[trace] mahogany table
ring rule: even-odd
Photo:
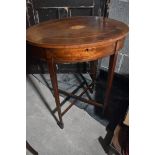
[[[59,98],[59,93],[62,93],[70,97],[72,97],[86,103],[101,107],[105,110],[108,104],[108,101],[111,89],[114,72],[118,51],[123,47],[125,38],[128,32],[128,26],[121,22],[112,19],[108,19],[101,17],[90,16],[86,17],[85,16],[81,17],[74,17],[65,19],[57,20],[50,20],[33,26],[27,29],[27,43],[31,46],[32,50],[32,55],[36,58],[45,60],[48,64],[49,71],[53,88],[56,105],[56,109],[54,110],[58,112],[59,120],[57,122],[61,129],[64,125],[63,124],[62,117],[72,106],[76,102],[72,102],[70,106],[65,109],[62,113],[61,110],[61,104]],[[61,63],[70,63],[83,62],[87,62],[90,61],[91,70],[90,75],[92,79],[92,83],[90,85],[86,83],[86,87],[84,87],[84,90],[79,96],[75,95],[75,92],[69,93],[58,89],[57,77],[56,72],[56,64]],[[89,90],[91,93],[93,88],[96,74],[96,61],[101,58],[110,56],[107,86],[105,95],[104,104],[99,104],[93,100],[81,98],[81,96]]]

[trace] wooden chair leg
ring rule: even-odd
[[[104,103],[104,110],[105,112],[109,101],[110,94],[112,86],[113,79],[114,75],[114,72],[116,64],[117,56],[119,54],[116,53],[112,55],[111,54],[109,64],[108,77],[106,90],[105,94]]]
[[[57,122],[57,123],[62,130],[64,128],[64,125],[62,119],[61,108],[59,96],[58,84],[57,77],[56,68],[56,64],[52,61],[54,60],[52,60],[48,62],[49,71],[52,85],[53,87],[54,95],[57,109],[59,118],[59,122]]]

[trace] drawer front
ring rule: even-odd
[[[55,62],[59,63],[74,62],[82,62],[95,60],[104,57],[111,55],[115,53],[115,51],[116,42],[109,44],[105,46],[92,47],[88,48],[76,48],[58,49],[47,49],[46,53],[47,55],[47,59],[49,59],[53,58]],[[118,51],[122,48],[124,43],[124,39],[120,40],[119,40],[117,44],[117,48],[116,50]]]

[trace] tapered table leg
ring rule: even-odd
[[[54,60],[52,60],[48,62],[49,71],[52,85],[53,87],[54,95],[57,108],[59,118],[59,122],[57,122],[57,123],[62,130],[64,127],[64,125],[62,119],[61,109],[59,95],[58,84],[57,77],[56,68],[56,64],[52,61]]]
[[[97,68],[98,60],[94,61],[91,61],[90,64],[90,75],[92,79],[93,82],[95,82],[97,73]],[[92,89],[94,89],[94,85],[93,83]]]
[[[105,94],[104,103],[104,111],[105,113],[108,104],[111,91],[112,85],[114,74],[114,72],[116,64],[117,56],[119,54],[116,53],[112,55],[111,54],[109,63],[108,76],[107,85]]]

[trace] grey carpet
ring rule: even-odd
[[[57,125],[55,120],[50,111],[55,108],[55,102],[53,97],[49,89],[37,80],[30,74],[27,78],[27,121],[27,134],[26,138],[30,145],[37,151],[38,151],[39,155],[102,155],[106,154],[98,141],[99,136],[105,137],[106,133],[105,127],[100,123],[94,119],[84,110],[74,106],[65,114],[63,118],[64,124],[64,129],[60,129]],[[27,155],[31,154],[27,150]],[[64,107],[70,103],[66,103]],[[61,100],[63,99],[61,96]]]
[[[83,80],[77,75],[79,74],[57,74],[59,88],[63,90],[66,90],[67,92],[71,92],[75,89],[80,85],[79,80],[82,82]],[[89,104],[84,103],[78,100],[77,100],[75,104],[78,108],[85,110],[89,115],[102,124],[102,125],[107,126],[108,122],[106,119],[103,119],[99,117],[99,116],[95,114],[94,110],[94,106]],[[49,74],[34,74],[34,77],[38,79],[40,81],[45,85],[50,87],[51,89],[52,87],[52,86]],[[91,83],[91,79],[88,74],[83,74],[86,79],[87,82],[90,83]],[[89,93],[93,100],[94,98],[95,100],[95,91],[96,91],[95,89],[93,94],[91,94]],[[81,89],[76,93],[79,94],[81,93],[83,89]],[[86,98],[87,98],[86,94],[84,94],[83,97]],[[102,92],[104,91],[99,89],[97,90],[100,90]],[[64,97],[61,93],[60,95],[63,97]],[[99,85],[101,85],[100,82]],[[102,104],[102,101],[101,102]]]

